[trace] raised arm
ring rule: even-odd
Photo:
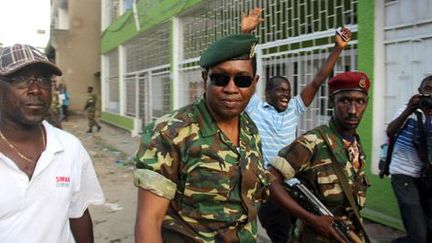
[[[250,33],[254,30],[255,30],[258,25],[265,20],[261,18],[261,14],[263,10],[262,8],[253,8],[255,9],[251,9],[247,15],[243,13],[242,12],[241,27],[241,33]]]
[[[341,35],[336,33],[335,38],[335,46],[324,64],[320,69],[313,79],[313,80],[308,83],[302,90],[300,94],[304,104],[308,107],[312,102],[316,94],[320,87],[324,82],[330,74],[339,57],[339,56],[342,51],[347,45],[352,36],[351,31],[347,28],[341,28],[343,29],[340,31]]]
[[[145,189],[139,188],[138,191],[138,201],[137,214],[135,228],[135,243],[162,243],[161,226],[170,202],[168,199],[159,196]]]
[[[391,122],[389,124],[386,130],[387,135],[388,137],[392,137],[400,130],[403,125],[405,121],[419,106],[420,94],[415,94],[417,95],[412,96],[409,101],[408,104],[403,112],[396,118]]]

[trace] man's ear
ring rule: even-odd
[[[207,85],[207,82],[208,72],[205,70],[204,69],[201,73],[203,84],[204,89]]]
[[[259,75],[255,75],[254,82],[256,87],[257,83],[258,84],[260,77]]]

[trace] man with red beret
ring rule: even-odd
[[[369,186],[364,170],[366,165],[364,153],[356,129],[360,122],[368,103],[368,91],[370,82],[366,74],[359,72],[346,72],[336,76],[329,81],[330,99],[333,109],[333,115],[328,125],[324,125],[311,130],[298,138],[291,144],[280,150],[277,157],[270,161],[270,171],[280,183],[272,183],[270,189],[273,200],[299,219],[290,239],[293,242],[334,242],[334,240],[343,241],[332,226],[334,220],[343,220],[349,227],[351,232],[355,233],[363,242],[368,240],[360,220],[358,210],[364,207],[366,196],[366,191]],[[287,201],[282,183],[293,177],[299,179],[332,212],[335,217],[314,215],[303,208],[290,197]]]

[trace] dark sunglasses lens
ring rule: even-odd
[[[210,76],[210,80],[213,85],[218,86],[225,86],[229,83],[230,79],[230,76],[222,74],[211,74]]]
[[[248,76],[236,76],[234,79],[236,86],[242,88],[250,87],[252,83],[253,79],[252,77]]]

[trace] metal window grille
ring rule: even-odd
[[[145,72],[138,74],[139,94],[139,116],[141,120],[142,120],[144,124],[151,122],[151,114],[150,110],[151,106],[150,92],[150,88],[149,73]]]
[[[126,77],[125,82],[126,88],[126,92],[128,95],[126,99],[126,115],[128,115],[134,117],[136,116],[136,102],[137,96],[136,98],[137,83],[137,79],[136,75],[131,75]]]
[[[170,63],[170,56],[169,49],[170,51],[169,40],[169,33],[168,24],[162,24],[134,38],[126,44],[127,66],[126,68],[128,73],[134,72],[163,65]]]
[[[143,120],[144,125],[149,122],[170,111],[170,87],[169,66],[170,62],[169,33],[168,24],[162,24],[134,38],[125,45],[126,51],[126,77],[131,77],[132,81],[138,83],[139,93],[136,95],[136,87],[130,89],[128,85],[133,86],[126,82],[126,92],[127,114],[138,117]],[[138,114],[131,112],[134,108],[138,98]]]
[[[119,60],[118,49],[116,49],[107,54],[108,58],[108,93],[108,104],[105,105],[107,105],[106,110],[113,113],[119,113]]]
[[[213,0],[204,2],[181,16],[183,35],[183,55],[180,62],[181,92],[180,98],[183,105],[190,103],[193,99],[189,98],[201,95],[201,90],[196,89],[197,79],[201,80],[200,69],[197,63],[200,53],[212,42],[217,38],[240,31],[241,12],[245,12],[254,7],[264,7],[264,21],[255,32],[259,39],[258,52],[263,54],[259,58],[262,64],[263,76],[260,82],[265,83],[266,79],[274,75],[284,75],[291,81],[294,96],[313,78],[322,63],[328,56],[333,45],[334,31],[336,27],[349,25],[354,33],[354,40],[357,29],[357,0],[307,0],[303,1],[287,0],[248,0],[244,1],[228,0]],[[306,113],[299,122],[298,135],[320,124],[327,122],[331,112],[328,103],[328,90],[323,86]],[[355,39],[348,49],[344,51],[334,70],[338,72],[357,69]]]
[[[152,121],[170,112],[170,77],[168,72],[162,72],[160,73],[156,73],[152,75],[151,80],[150,87],[152,100],[151,98],[151,108],[152,112],[151,115]]]

